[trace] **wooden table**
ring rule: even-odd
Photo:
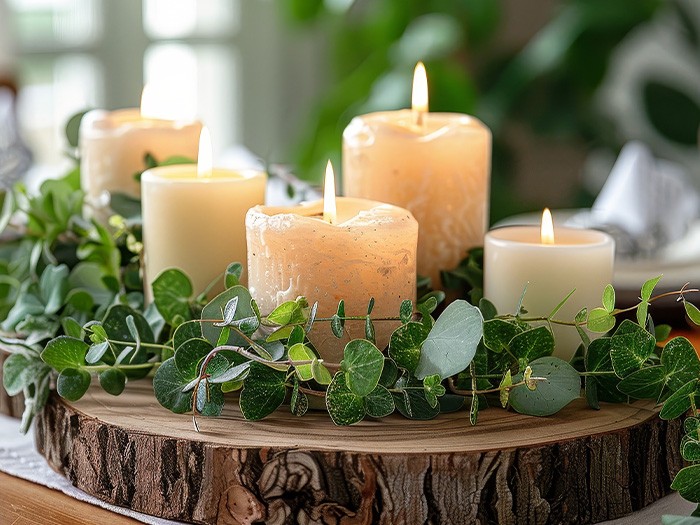
[[[23,480],[0,472],[0,523],[16,525],[33,524],[83,524],[106,523],[118,525],[139,523],[134,520],[111,512],[75,499],[57,491]],[[700,332],[689,332],[685,331],[673,334],[687,336],[696,348],[700,348]],[[629,517],[630,523],[635,521],[634,515]]]

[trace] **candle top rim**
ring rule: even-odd
[[[424,125],[419,126],[415,124],[414,117],[415,110],[404,108],[403,109],[372,112],[356,116],[352,120],[347,129],[352,127],[353,121],[359,121],[368,124],[392,124],[407,132],[419,135],[430,135],[449,127],[457,125],[476,131],[489,131],[489,129],[481,120],[474,116],[462,113],[450,112],[424,112]]]
[[[92,110],[85,114],[82,121],[81,130],[89,130],[95,132],[114,132],[124,128],[134,128],[134,127],[146,129],[156,127],[169,128],[183,128],[191,126],[200,126],[203,124],[197,119],[164,119],[148,117],[143,117],[139,108],[121,108],[116,110],[98,109]]]
[[[574,247],[578,249],[599,248],[614,244],[614,238],[603,231],[597,230],[558,226],[554,226],[555,240],[554,244],[541,243],[541,225],[513,225],[495,228],[486,233],[485,238],[494,244],[502,246],[509,245],[517,245],[531,247],[538,247],[542,249],[555,249],[565,247]],[[513,238],[508,235],[516,232],[525,234],[525,238]]]
[[[147,170],[142,173],[141,178],[142,182],[166,184],[189,184],[198,183],[211,184],[238,181],[245,181],[254,180],[260,178],[267,178],[267,173],[263,171],[252,168],[243,168],[239,169],[227,168],[213,168],[210,176],[198,176],[197,167],[197,163],[153,167]]]
[[[285,219],[291,220],[312,221],[313,226],[334,228],[366,225],[370,222],[375,225],[380,222],[398,225],[406,223],[413,224],[418,228],[418,223],[410,212],[404,208],[383,202],[360,198],[336,196],[336,202],[339,218],[343,210],[353,206],[357,208],[356,213],[346,220],[332,224],[323,220],[323,199],[302,202],[296,205],[286,206],[278,206],[258,205],[251,208],[248,212],[245,222],[259,220],[265,217],[278,220],[283,223]]]

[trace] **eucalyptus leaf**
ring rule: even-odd
[[[414,378],[407,378],[404,376],[398,380],[395,386],[399,393],[392,392],[397,410],[405,417],[415,420],[427,420],[435,418],[440,412],[439,406],[432,407],[427,400],[424,391],[422,382]]]
[[[209,382],[215,384],[224,383],[232,381],[243,381],[248,375],[251,362],[248,361],[243,363],[231,366],[220,372],[212,375],[209,379]]]
[[[608,284],[605,288],[603,294],[602,303],[605,310],[609,313],[613,312],[615,308],[615,291],[612,285]]]
[[[618,385],[620,380],[614,372],[612,361],[610,354],[611,337],[601,337],[591,342],[586,352],[584,361],[586,371],[601,375],[586,376],[586,393],[590,395],[589,389],[596,388],[596,400],[607,402],[613,402],[617,403],[626,401],[626,396],[618,390]]]
[[[422,379],[429,375],[437,374],[441,377],[449,377],[458,373],[465,369],[473,359],[478,345],[483,333],[483,319],[479,309],[462,300],[456,300],[446,307],[435,323],[422,346],[420,358],[415,374],[418,379]]]
[[[89,387],[91,382],[91,375],[86,371],[81,369],[71,368],[64,368],[59,375],[56,382],[57,391],[60,396],[70,401],[77,401],[83,396]]]
[[[292,413],[297,416],[303,416],[307,412],[309,404],[307,395],[303,392],[299,390],[299,382],[295,380],[291,396],[290,403],[290,408]]]
[[[369,315],[367,315],[365,319],[365,339],[366,339],[376,345],[375,330],[374,325]]]
[[[495,352],[501,352],[505,349],[509,349],[511,340],[517,335],[523,331],[521,327],[516,323],[509,322],[502,319],[492,319],[484,322],[483,328],[484,332],[483,336],[484,342],[487,348]]]
[[[225,307],[232,299],[238,298],[238,302],[234,318],[235,321],[250,318],[258,319],[251,305],[252,299],[248,290],[244,286],[237,285],[226,290],[211,300],[202,310],[201,319],[223,319],[223,315]],[[202,335],[213,345],[218,343],[221,332],[223,328],[215,326],[211,323],[202,321],[201,325]],[[247,341],[233,330],[226,345],[234,346],[247,347],[248,345]]]
[[[311,361],[317,358],[317,357],[311,348],[302,343],[297,343],[289,348],[288,353],[289,359],[295,362]],[[294,366],[295,371],[299,380],[304,381],[308,381],[313,378],[312,363],[300,364]]]
[[[172,268],[164,271],[158,275],[152,284],[153,298],[157,308],[167,323],[172,325],[176,316],[180,316],[183,320],[189,320],[192,318],[191,313],[190,303],[193,293],[193,286],[188,276],[178,269]]]
[[[700,359],[690,341],[684,337],[675,337],[668,342],[663,349],[661,356],[661,363],[664,368],[666,386],[672,391],[676,391],[692,379],[700,377]]]
[[[242,276],[243,268],[242,264],[238,262],[234,262],[229,265],[226,270],[225,277],[225,287],[228,288],[239,285]]]
[[[127,378],[123,372],[117,368],[110,368],[101,372],[98,377],[101,387],[108,393],[115,396],[120,395],[124,390]]]
[[[380,384],[365,398],[365,411],[370,417],[379,418],[385,417],[394,412],[395,408],[394,400],[389,390]]]
[[[552,354],[554,350],[554,339],[552,333],[547,326],[540,326],[520,333],[513,337],[509,344],[511,352],[515,357],[528,363],[542,357],[548,356]]]
[[[611,330],[615,325],[615,317],[610,314],[605,308],[594,308],[588,313],[587,328],[592,331],[598,333],[605,333]]]
[[[366,396],[376,388],[383,369],[384,357],[374,344],[369,341],[360,339],[351,340],[345,347],[344,352],[344,357],[341,363],[341,369],[345,374],[344,381],[348,388],[356,395],[362,397]]]
[[[193,378],[184,375],[180,372],[175,364],[175,358],[170,358],[162,363],[155,373],[153,380],[153,387],[156,398],[161,405],[175,413],[184,413],[190,411],[192,407],[192,393],[182,391]]]
[[[519,413],[537,416],[548,416],[554,414],[579,397],[581,392],[581,383],[579,373],[568,363],[555,357],[547,356],[538,359],[530,363],[533,377],[540,377],[546,380],[537,382],[535,391],[529,389],[524,385],[512,388],[510,392],[509,401],[511,406]],[[521,382],[523,378],[522,374],[518,374],[513,379],[514,383]]]
[[[27,379],[24,371],[30,366],[30,360],[25,355],[18,353],[13,353],[8,356],[4,362],[2,371],[4,388],[9,396],[14,396],[20,393],[27,385]]]
[[[328,369],[317,359],[313,359],[311,367],[313,378],[314,380],[321,385],[328,385],[332,381],[332,377]]]
[[[278,371],[260,363],[254,362],[250,366],[250,372],[244,383],[244,387],[240,394],[239,403],[242,414],[247,420],[259,420],[271,414],[283,403],[286,396],[285,372]]]
[[[620,325],[611,339],[610,353],[614,370],[618,376],[622,378],[628,375],[634,371],[640,369],[647,360],[653,354],[655,346],[655,338],[647,331],[640,326],[628,320],[624,320]]]
[[[175,353],[174,362],[182,376],[189,380],[199,375],[199,365],[204,358],[215,348],[205,339],[190,339],[177,348]]]
[[[215,322],[213,326],[220,327],[225,327],[233,324],[238,304],[239,299],[238,295],[229,300],[226,304],[223,311],[223,318],[222,322]]]
[[[691,409],[691,398],[695,397],[696,390],[698,383],[698,379],[694,378],[676,390],[664,403],[659,415],[663,419],[669,420],[679,417]]]
[[[339,426],[350,425],[362,420],[366,412],[364,398],[354,393],[346,384],[346,374],[343,372],[337,372],[330,383],[326,392],[326,407],[333,423]]]
[[[685,499],[694,502],[700,502],[700,464],[695,464],[684,468],[679,471],[671,484],[671,488],[676,491]]]
[[[684,300],[684,307],[687,315],[690,320],[696,325],[700,326],[700,310],[694,304]]]
[[[85,358],[85,361],[90,364],[98,363],[105,355],[110,348],[109,343],[106,341],[94,344],[90,346]]]
[[[278,306],[266,317],[266,321],[276,325],[283,326],[290,324],[302,324],[306,322],[306,317],[304,313],[304,308],[306,304],[306,300],[298,301],[288,301],[283,303]]]
[[[651,297],[654,289],[662,277],[662,275],[657,276],[646,281],[643,285],[641,289],[641,297],[642,301],[647,302]]]
[[[412,316],[413,310],[413,305],[411,300],[406,299],[402,301],[399,311],[399,315],[402,323],[406,324],[410,321]]]
[[[66,336],[60,336],[48,342],[41,355],[42,360],[58,372],[68,368],[78,369],[86,365],[85,359],[88,349],[88,345],[82,340]]]
[[[633,372],[621,380],[618,386],[619,390],[630,397],[637,399],[657,399],[661,396],[665,383],[665,379],[664,368],[660,365],[656,365],[640,369]]]
[[[423,324],[415,322],[408,322],[395,329],[391,336],[388,354],[398,366],[414,373],[418,365],[420,358],[422,346],[430,331]]]

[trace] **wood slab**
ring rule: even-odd
[[[283,408],[264,421],[244,422],[234,402],[227,404],[223,418],[199,418],[200,434],[193,430],[191,416],[172,414],[157,404],[148,380],[130,383],[125,393],[115,398],[94,387],[80,402],[70,403],[53,394],[36,427],[36,446],[54,469],[68,477],[74,485],[106,501],[160,517],[207,524],[389,524],[416,523],[443,524],[583,524],[621,517],[650,504],[670,492],[670,482],[683,463],[679,453],[681,422],[662,422],[651,404],[605,405],[601,411],[589,410],[580,399],[552,418],[533,418],[494,408],[480,413],[478,426],[470,426],[466,412],[446,414],[432,421],[409,421],[399,416],[365,421],[351,427],[335,427],[325,413],[315,412],[298,419]]]

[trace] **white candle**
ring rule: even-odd
[[[210,296],[223,290],[224,283],[222,276],[228,265],[233,262],[246,263],[245,215],[250,207],[263,203],[267,177],[265,173],[252,170],[237,171],[211,168],[211,146],[206,139],[208,133],[204,127],[202,134],[203,138],[199,164],[157,167],[144,172],[142,178],[143,233],[145,257],[145,278],[148,300],[151,301],[150,284],[166,268],[180,268],[192,279],[195,294],[201,293],[212,281],[219,278]]]
[[[572,290],[576,290],[555,317],[560,320],[573,321],[576,314],[583,307],[590,309],[600,306],[604,287],[612,282],[614,257],[614,239],[601,231],[566,228],[548,228],[544,221],[542,226],[517,226],[500,228],[491,231],[485,236],[484,255],[484,296],[495,305],[499,313],[514,313],[523,291],[527,285],[523,306],[528,312],[527,316],[547,316]],[[568,360],[572,357],[580,343],[580,339],[574,327],[554,326],[555,356]]]
[[[200,122],[169,120],[165,118],[162,110],[155,114],[149,107],[158,103],[152,99],[156,95],[145,86],[144,90],[141,109],[123,109],[114,111],[94,110],[87,113],[83,118],[80,129],[81,183],[90,203],[99,207],[105,193],[122,193],[135,198],[140,198],[140,187],[136,175],[144,170],[144,157],[148,152],[159,162],[173,156],[182,156],[196,160],[199,137],[202,126]]]
[[[418,224],[407,210],[378,202],[352,198],[329,198],[327,193],[325,200],[302,204],[295,207],[273,207],[257,206],[249,211],[247,217],[249,288],[263,313],[269,313],[278,305],[302,295],[312,304],[318,301],[318,317],[328,317],[335,313],[339,300],[344,299],[346,316],[365,315],[370,297],[376,298],[372,317],[397,317],[402,300],[416,300],[416,252]],[[364,338],[364,322],[348,322],[346,326],[346,336],[341,340],[334,338],[328,323],[316,323],[310,335],[311,340],[324,359],[338,363],[342,358],[342,351],[349,337]],[[396,323],[375,322],[378,348],[386,346]]]
[[[418,274],[430,277],[434,288],[441,288],[440,271],[453,269],[472,247],[481,246],[487,226],[490,176],[491,134],[488,128],[478,120],[468,115],[448,113],[429,113],[425,72],[421,64],[415,69],[413,109],[373,113],[354,118],[343,134],[343,178],[345,195],[372,199],[401,206],[412,212],[420,226],[418,247]]]

